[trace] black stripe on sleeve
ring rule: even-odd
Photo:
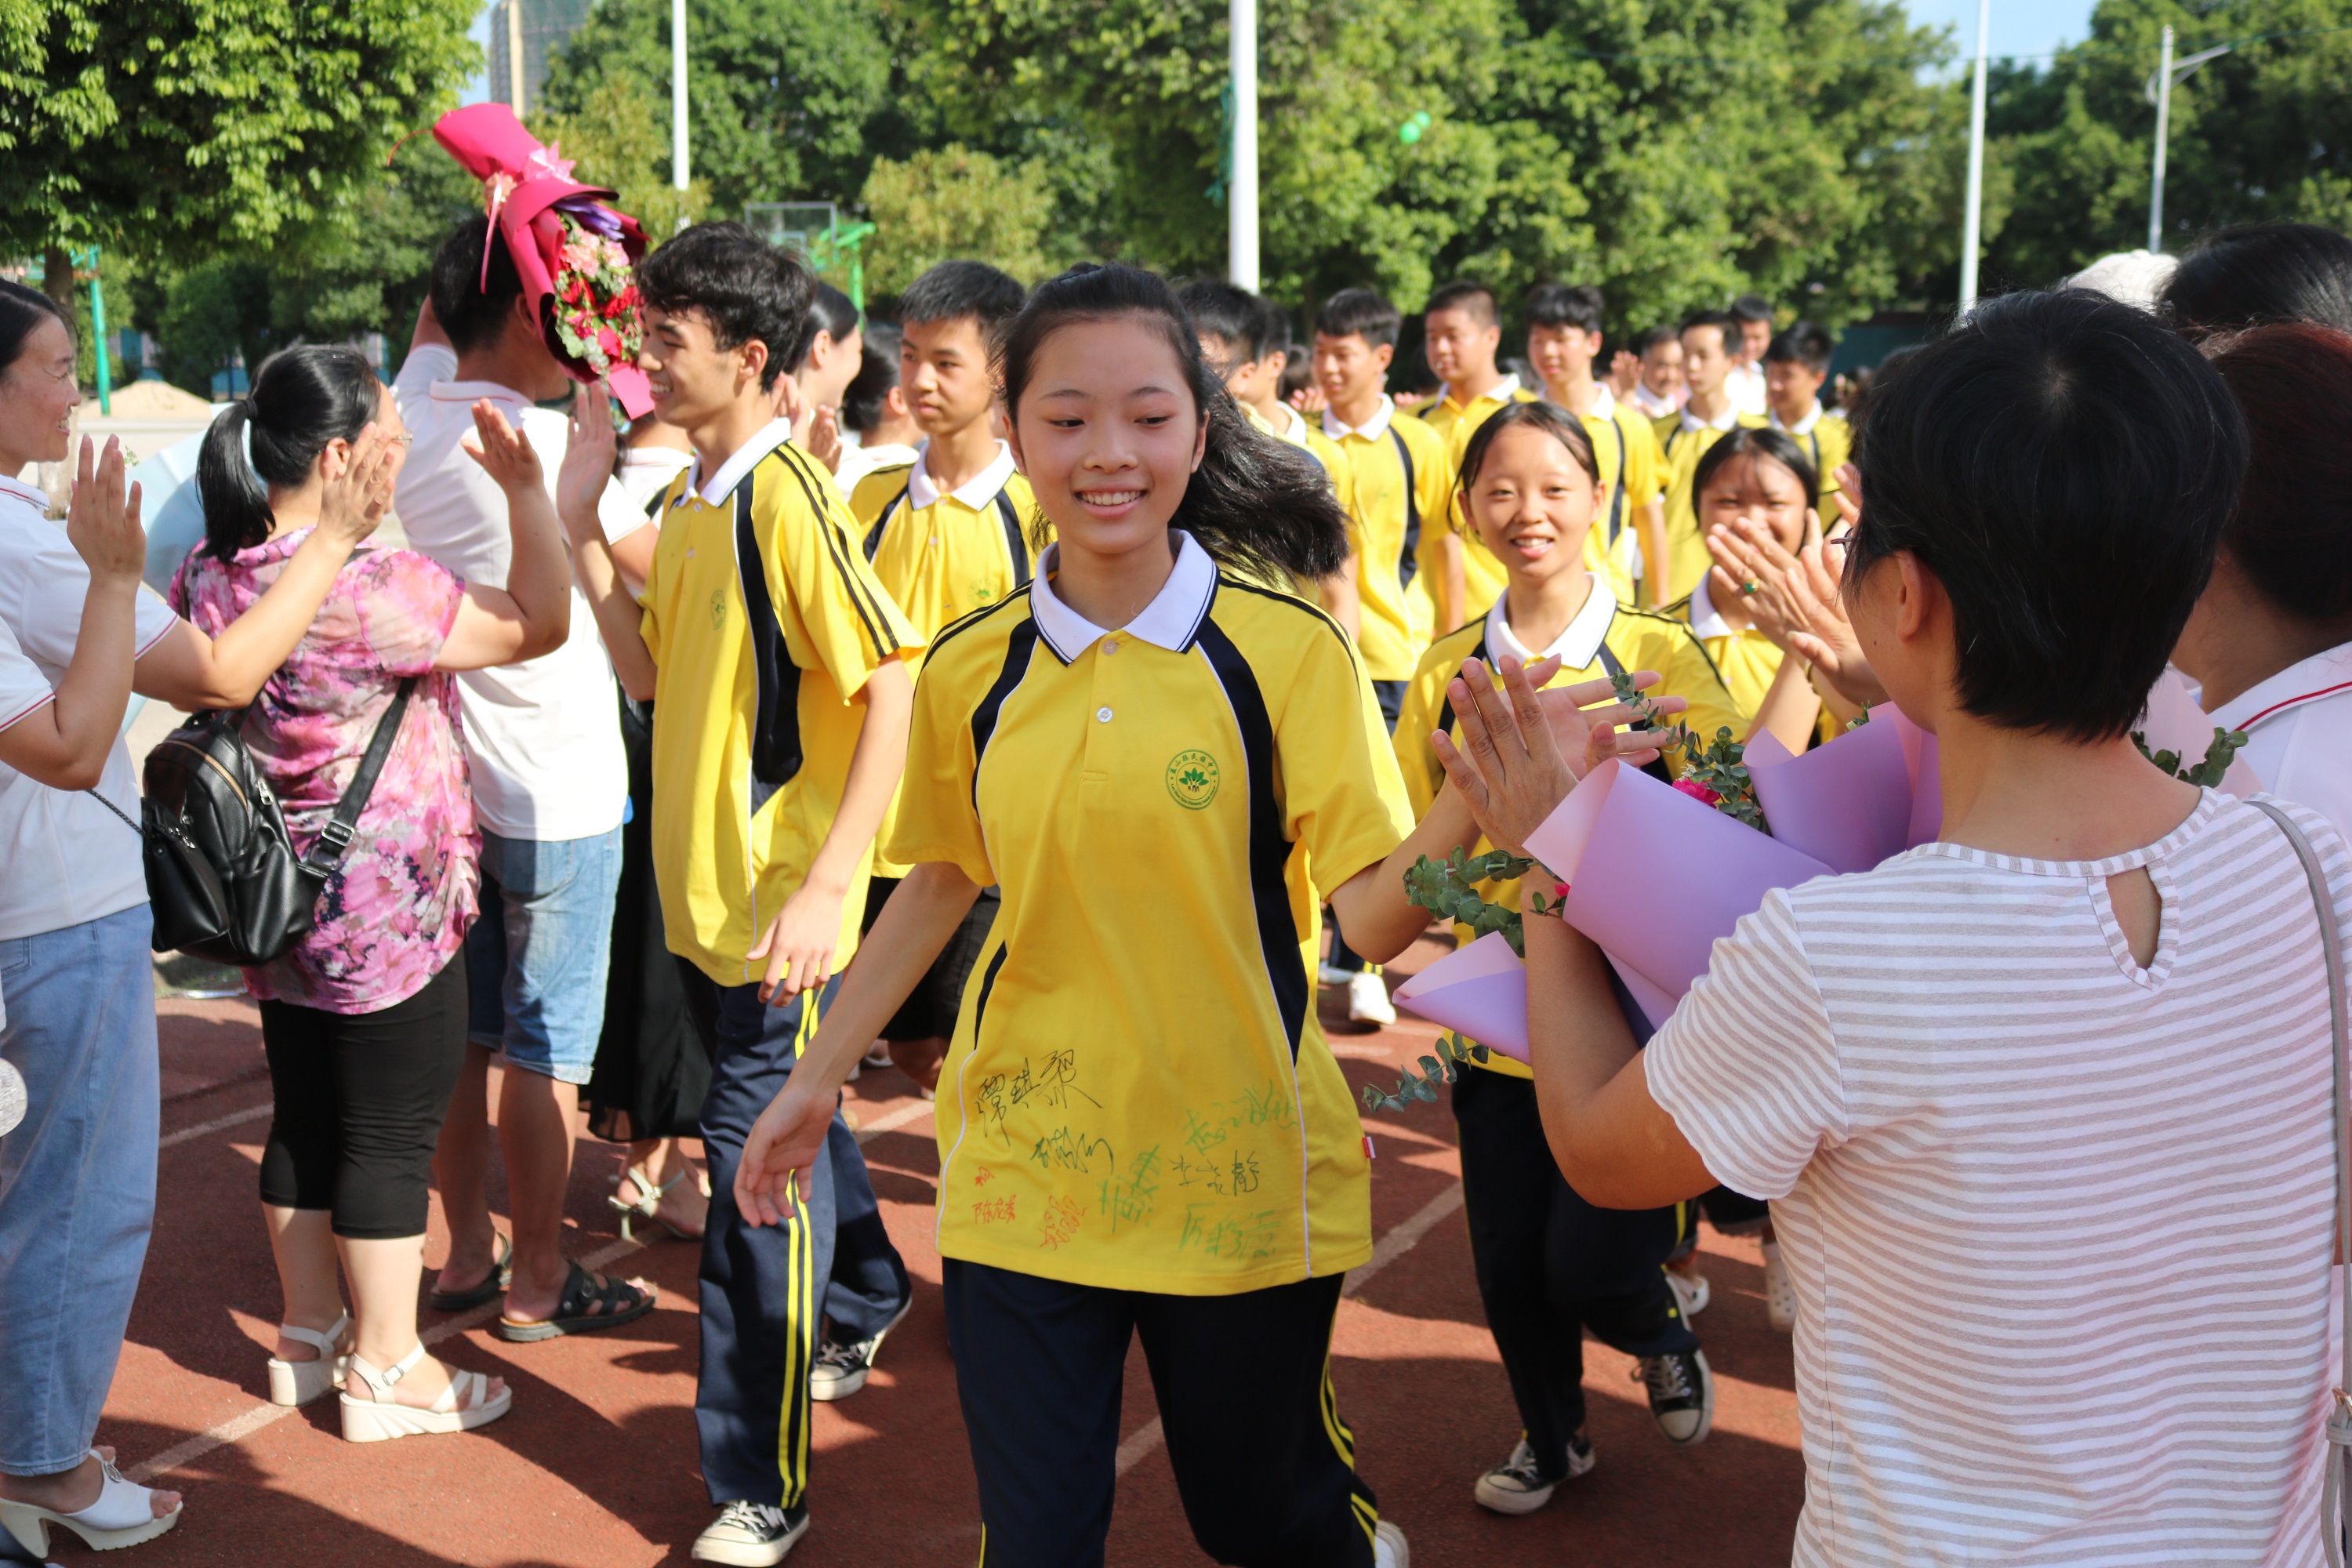
[[[889,618],[866,592],[841,530],[834,523],[821,492],[798,463],[811,461],[786,444],[772,454],[799,483],[810,509],[813,523],[842,575],[846,593],[864,625],[877,660],[895,653],[900,645],[885,629]]]
[[[1270,986],[1295,1063],[1312,993],[1301,952],[1301,939],[1291,916],[1285,871],[1291,852],[1275,779],[1276,745],[1272,723],[1258,682],[1241,651],[1213,619],[1200,626],[1196,642],[1223,687],[1239,728],[1249,779],[1249,864],[1253,903]]]
[[[995,730],[1003,703],[1025,676],[1040,637],[1035,620],[1025,617],[1009,635],[1005,655],[998,677],[975,710],[971,722],[974,754],[971,784],[973,807],[977,810],[977,792],[981,764]]]
[[[801,672],[791,658],[787,641],[770,594],[753,515],[753,484],[748,476],[735,491],[735,549],[740,587],[744,603],[755,678],[756,703],[751,735],[751,810],[753,814],[796,776],[803,762],[797,706]]]
[[[908,497],[909,487],[902,487],[898,493],[883,508],[876,522],[863,542],[863,552],[870,564],[876,559],[888,522],[895,509]]]

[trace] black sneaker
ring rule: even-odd
[[[745,1568],[771,1568],[782,1563],[810,1527],[810,1516],[805,1504],[787,1509],[739,1500],[724,1504],[719,1518],[698,1537],[689,1552],[692,1559]]]
[[[1662,1434],[1678,1446],[1692,1446],[1703,1440],[1710,1431],[1716,1394],[1704,1351],[1696,1351],[1641,1358],[1633,1377],[1645,1384],[1651,1412]]]
[[[820,1403],[845,1399],[864,1387],[884,1338],[908,1317],[912,1306],[911,1287],[907,1300],[882,1331],[868,1340],[845,1342],[826,1338],[821,1341],[809,1380],[810,1398]]]
[[[1508,1515],[1528,1514],[1547,1505],[1559,1482],[1580,1477],[1592,1468],[1597,1458],[1590,1441],[1580,1433],[1569,1440],[1566,1473],[1553,1477],[1543,1476],[1528,1442],[1523,1437],[1504,1463],[1482,1476],[1474,1489],[1474,1500],[1489,1510]]]

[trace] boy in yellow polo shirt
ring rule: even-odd
[[[1636,604],[1634,583],[1646,562],[1665,560],[1661,474],[1663,459],[1650,419],[1622,403],[1591,372],[1602,344],[1603,299],[1598,288],[1552,283],[1536,289],[1526,302],[1528,361],[1541,379],[1544,399],[1578,416],[1585,423],[1609,497],[1606,513],[1587,533],[1584,552],[1588,568],[1601,574],[1622,603]]]
[[[994,387],[990,357],[996,336],[1024,303],[1026,290],[1009,275],[977,260],[953,259],[931,267],[900,298],[899,384],[923,437],[911,462],[884,466],[862,479],[850,494],[850,510],[875,574],[927,645],[947,623],[1001,599],[1030,581],[1038,542],[1029,536],[1035,508],[1009,447],[992,430]],[[934,1091],[965,981],[997,907],[991,890],[983,894],[925,978],[882,1031],[889,1058],[927,1095]],[[861,926],[869,931],[906,870],[877,854]],[[829,1379],[820,1378],[818,1394],[830,1397]],[[888,817],[877,843],[888,838]]]
[[[1843,416],[1823,411],[1818,395],[1828,376],[1834,346],[1826,329],[1801,318],[1777,335],[1767,349],[1763,361],[1769,426],[1790,436],[1804,453],[1819,479],[1814,505],[1822,514],[1834,516],[1830,498],[1836,492],[1835,471],[1851,458],[1852,432]]]
[[[1544,1507],[1559,1485],[1589,1470],[1596,1460],[1586,1429],[1580,1342],[1585,1331],[1637,1360],[1655,1423],[1669,1441],[1687,1446],[1706,1436],[1713,1405],[1712,1373],[1662,1268],[1678,1239],[1677,1205],[1642,1211],[1605,1211],[1586,1202],[1562,1180],[1546,1142],[1529,1068],[1496,1054],[1454,1084],[1467,1224],[1481,1300],[1524,1426],[1515,1449],[1474,1484],[1474,1500],[1491,1511],[1517,1516]],[[1608,505],[1587,423],[1547,403],[1507,408],[1490,416],[1466,449],[1462,509],[1510,572],[1507,590],[1483,616],[1433,644],[1410,686],[1394,751],[1418,817],[1433,820],[1446,780],[1430,737],[1440,730],[1461,741],[1446,690],[1469,659],[1560,660],[1551,689],[1648,669],[1662,677],[1650,696],[1682,700],[1681,721],[1705,736],[1740,722],[1706,653],[1686,626],[1621,605],[1602,577],[1583,566],[1580,535],[1601,523]],[[1482,898],[1516,909],[1519,888],[1515,882],[1480,884]],[[1489,847],[1475,837],[1460,847],[1480,854]],[[1673,752],[1660,761],[1678,770],[1684,759]]]
[[[1645,598],[1654,608],[1686,595],[1713,563],[1696,525],[1692,481],[1699,457],[1722,433],[1738,425],[1762,427],[1765,418],[1738,411],[1729,387],[1741,327],[1727,311],[1696,312],[1684,320],[1678,334],[1688,395],[1681,410],[1653,424],[1664,458],[1666,570],[1663,576],[1644,578]]]
[[[1501,371],[1496,357],[1501,334],[1498,309],[1491,290],[1473,280],[1449,282],[1433,293],[1423,314],[1424,357],[1445,384],[1445,392],[1420,416],[1445,441],[1449,468],[1457,468],[1469,438],[1485,419],[1510,402],[1533,401],[1537,393],[1522,385],[1516,374]],[[1504,570],[1464,520],[1448,512],[1448,523],[1464,558],[1465,616],[1474,615],[1503,590]],[[1441,633],[1455,624],[1454,618],[1441,613],[1435,629]]]
[[[1452,467],[1442,437],[1426,424],[1399,411],[1382,386],[1402,321],[1392,304],[1369,289],[1340,290],[1323,304],[1316,321],[1314,365],[1328,404],[1321,416],[1322,432],[1343,450],[1355,479],[1360,651],[1384,720],[1393,731],[1407,682],[1436,626],[1452,626],[1465,613],[1465,557],[1462,540],[1448,521],[1453,489]],[[1330,961],[1318,972],[1321,984],[1347,988],[1350,1020],[1385,1026],[1396,1017],[1381,975],[1349,947],[1335,921]]]
[[[696,1403],[702,1472],[719,1516],[695,1543],[695,1557],[736,1563],[779,1563],[809,1527],[804,1497],[820,1304],[835,1310],[835,1331],[856,1342],[877,1339],[905,1308],[903,1299],[867,1303],[871,1321],[841,1321],[840,1297],[828,1292],[839,1199],[869,1189],[856,1142],[838,1118],[803,1197],[782,1227],[746,1226],[733,1199],[735,1166],[757,1113],[782,1089],[856,942],[872,845],[902,768],[913,692],[907,666],[922,644],[866,566],[838,489],[773,416],[776,383],[804,348],[814,279],[798,262],[734,223],[689,227],[648,257],[637,271],[646,331],[641,357],[661,419],[687,433],[697,457],[661,498],[661,528],[642,596],[630,599],[589,504],[612,469],[614,434],[602,394],[580,400],[558,494],[577,573],[621,681],[634,698],[655,700],[653,848],[667,939],[679,962],[690,1014],[713,1058],[700,1124],[713,1181],[700,1278],[701,1363]]]
[[[1177,298],[1193,326],[1204,361],[1219,374],[1244,415],[1257,429],[1308,451],[1329,477],[1335,497],[1350,518],[1350,555],[1339,571],[1307,586],[1309,596],[1347,630],[1351,640],[1360,640],[1360,608],[1356,584],[1355,490],[1351,470],[1340,447],[1281,398],[1280,391],[1288,359],[1286,320],[1277,305],[1221,279],[1199,279],[1178,289]]]

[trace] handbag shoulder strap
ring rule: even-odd
[[[303,870],[322,877],[331,875],[340,865],[355,834],[356,826],[399,732],[418,678],[414,676],[402,679],[392,702],[373,731],[368,747],[350,784],[302,862]]]
[[[2314,899],[2328,987],[2331,1026],[2332,1128],[2336,1165],[2335,1258],[2339,1264],[2352,1258],[2352,1120],[2347,1120],[2347,982],[2339,926],[2323,868],[2305,835],[2286,813],[2269,801],[2255,799],[2247,803],[2272,818],[2284,835],[2301,864]],[[2352,1288],[2337,1291],[2343,1315],[2340,1368],[2327,1422],[2328,1451],[2322,1526],[2329,1563],[2340,1565],[2345,1562],[2338,1512],[2344,1500],[2343,1472],[2347,1449],[2352,1449]]]

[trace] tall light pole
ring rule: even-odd
[[[2166,184],[2170,89],[2209,61],[2231,51],[2232,46],[2221,45],[2200,51],[2176,63],[2173,57],[2174,31],[2168,24],[2162,29],[2159,69],[2147,80],[2146,96],[2157,109],[2147,247],[2152,253],[2162,251],[2164,187]]]
[[[1985,130],[1988,87],[1990,0],[1979,0],[1977,47],[1974,68],[1959,282],[1958,311],[1964,316],[1973,309],[1978,294]]]
[[[681,194],[688,189],[690,178],[688,142],[688,107],[687,65],[687,0],[672,0],[672,52],[673,187]]]
[[[1229,277],[1234,285],[1255,293],[1260,283],[1257,121],[1256,0],[1229,0],[1229,47],[1232,104],[1231,147],[1232,170],[1227,189],[1229,228]]]

